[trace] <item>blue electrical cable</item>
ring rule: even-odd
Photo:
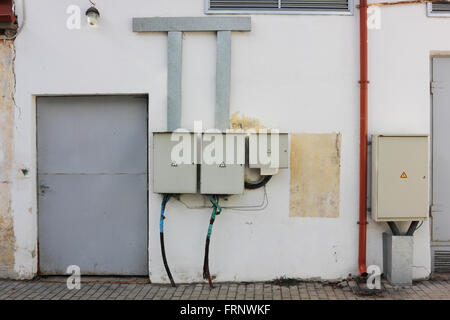
[[[164,223],[165,215],[164,217],[165,209],[165,208],[167,204],[171,197],[171,195],[167,194],[162,196],[164,197],[163,198],[161,206],[161,210],[160,225],[160,232],[163,233],[164,229]]]
[[[171,197],[171,195],[170,194],[166,194],[162,196],[164,197],[163,198],[161,206],[160,227],[160,238],[161,252],[165,269],[168,276],[173,287],[176,287],[176,285],[171,274],[167,261],[165,252],[164,241],[164,221],[165,217],[164,215],[166,206]]]

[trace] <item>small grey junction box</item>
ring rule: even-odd
[[[222,194],[226,195],[241,194],[244,192],[245,149],[245,134],[241,133],[204,133],[202,137],[202,160],[200,176],[200,188],[201,194],[213,194],[217,195]],[[205,158],[212,155],[216,161],[212,162]],[[224,150],[219,160],[218,153],[219,149]],[[215,151],[214,153],[212,147]]]
[[[288,168],[289,156],[289,138],[287,133],[283,133],[273,134],[269,132],[267,133],[251,133],[249,137],[249,168]],[[262,163],[264,162],[261,158],[261,154],[267,153],[267,158],[271,158],[274,153],[278,153],[278,163],[275,167],[274,165],[269,163]],[[278,145],[273,145],[273,139],[278,139]]]
[[[194,161],[194,156],[196,149],[196,143],[194,133],[170,132],[153,132],[153,192],[158,193],[170,193],[174,194],[197,193],[197,166]],[[173,159],[172,151],[175,157]]]

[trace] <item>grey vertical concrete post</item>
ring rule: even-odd
[[[216,74],[216,96],[215,119],[215,128],[222,130],[229,128],[230,108],[230,94],[231,60],[231,31],[217,31],[217,51]]]
[[[173,131],[181,126],[181,100],[182,78],[182,32],[175,31],[177,32],[168,32],[168,84],[167,91],[168,89],[167,104],[167,131]]]
[[[388,281],[394,285],[411,285],[412,283],[413,248],[413,236],[400,235],[396,236],[387,233],[383,233],[383,271]]]

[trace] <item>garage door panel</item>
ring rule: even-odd
[[[38,125],[38,136],[40,141],[46,141],[41,145],[38,140],[39,153],[38,158],[40,173],[142,173],[147,171],[147,134],[141,130],[147,126],[147,110],[141,106],[146,104],[145,98],[123,97],[119,96],[109,97],[97,96],[99,97],[38,97],[39,110],[37,119]]]
[[[39,243],[41,248],[40,257],[40,263],[44,268],[45,273],[58,274],[65,273],[65,268],[72,264],[80,266],[82,274],[119,274],[142,275],[147,274],[146,250],[147,238],[145,232],[138,232],[147,223],[146,210],[147,212],[146,191],[147,179],[146,175],[45,175],[39,177],[40,182],[39,207],[40,221],[45,223],[39,224]]]

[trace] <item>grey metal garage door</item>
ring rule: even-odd
[[[148,275],[147,260],[147,98],[140,96],[82,96],[80,97],[38,97],[37,102],[38,191],[39,267],[40,274],[65,274],[68,265],[80,266],[82,275]]]

